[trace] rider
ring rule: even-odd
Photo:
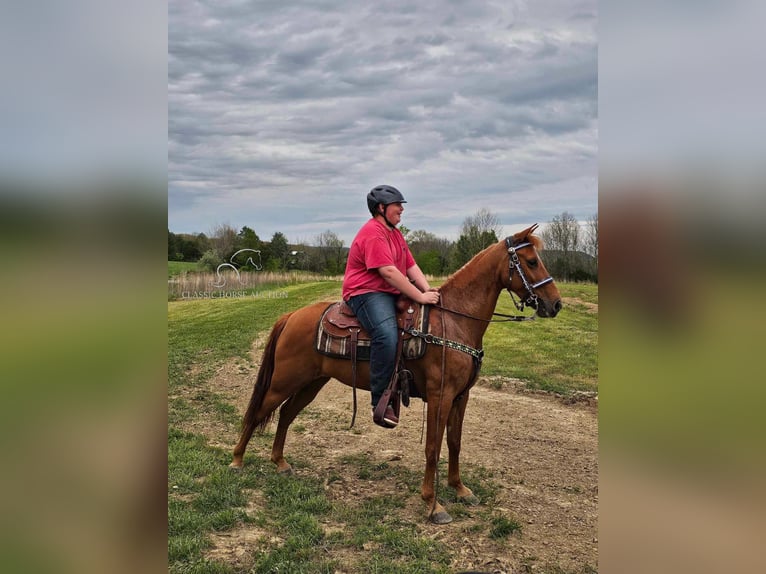
[[[398,332],[395,303],[398,295],[403,294],[420,304],[436,304],[439,300],[439,293],[431,287],[415,261],[400,230],[395,227],[400,223],[405,201],[398,189],[388,185],[378,185],[367,194],[367,204],[372,217],[361,227],[350,247],[343,283],[342,296],[371,337],[370,360],[370,385],[373,412],[390,380],[397,362]],[[389,403],[382,421],[374,421],[381,426],[392,428],[398,424],[398,419]]]

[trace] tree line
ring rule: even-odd
[[[209,234],[176,234],[168,230],[168,260],[197,262],[202,269],[213,271],[220,263],[228,262],[241,250],[246,249],[258,252],[258,256],[248,259],[249,251],[236,260],[243,269],[253,265],[258,269],[274,271],[301,270],[330,275],[339,275],[344,272],[348,248],[335,232],[328,230],[316,236],[311,243],[306,242],[290,243],[282,232],[275,232],[268,241],[262,240],[252,228],[245,226],[238,231],[226,223],[215,227]],[[460,268],[480,251],[503,237],[502,227],[497,216],[484,207],[464,219],[458,239],[453,241],[424,230],[411,230],[402,224],[400,228],[418,264],[424,273],[437,276],[446,275]],[[540,233],[544,246],[543,258],[549,271],[554,278],[571,281],[598,281],[598,213],[591,216],[582,226],[572,214],[565,212],[553,217]]]
[[[554,216],[540,233],[544,246],[543,259],[548,270],[553,277],[569,281],[583,281],[598,282],[598,213],[592,214],[582,227],[573,214],[565,211],[561,214]]]

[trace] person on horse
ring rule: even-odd
[[[370,336],[370,384],[373,413],[391,378],[398,361],[397,353],[398,331],[396,312],[396,299],[401,293],[420,304],[436,304],[439,300],[439,292],[432,288],[416,263],[402,234],[396,226],[400,223],[405,199],[397,189],[388,185],[378,185],[367,194],[367,204],[372,217],[360,228],[351,245],[346,266],[341,295]],[[399,421],[390,403],[381,421],[374,421],[387,429],[395,427]]]

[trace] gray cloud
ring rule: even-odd
[[[373,185],[384,182],[398,186],[409,199],[404,224],[455,238],[463,218],[485,205],[500,215],[506,227],[546,221],[566,208],[583,219],[596,211],[597,135],[597,75],[596,2],[472,2],[446,1],[366,3],[313,1],[244,3],[236,6],[173,0],[169,7],[169,227],[175,231],[206,231],[218,222],[252,226],[263,238],[282,230],[290,240],[309,239],[329,227],[348,242],[366,215],[364,196]]]

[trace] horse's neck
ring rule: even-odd
[[[494,246],[473,259],[457,272],[440,288],[441,298],[441,303],[444,307],[488,321],[492,317],[499,295],[503,288],[499,280],[498,269],[505,252]],[[451,314],[448,320],[449,324],[455,324],[466,336],[470,336],[473,344],[479,345],[484,333],[488,327],[488,323]]]

